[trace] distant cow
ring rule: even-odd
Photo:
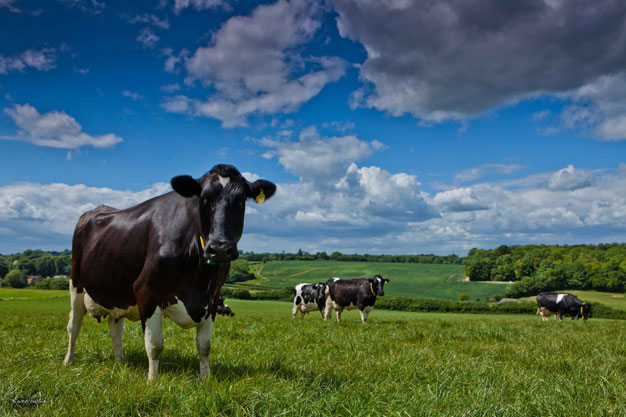
[[[362,322],[365,323],[369,313],[372,309],[376,301],[376,297],[384,295],[383,286],[389,281],[378,274],[371,278],[358,278],[348,279],[332,278],[327,281],[329,299],[327,299],[324,316],[326,320],[330,319],[331,309],[335,308],[338,322],[341,322],[341,314],[344,309],[350,310],[358,308],[361,315]]]
[[[294,307],[293,305],[292,317],[295,321],[298,311],[301,313],[301,319],[303,319],[305,314],[311,311],[319,310],[323,319],[324,317],[323,311],[325,307],[327,295],[326,294],[327,285],[323,283],[313,284],[302,283],[295,286]]]
[[[216,309],[217,314],[222,315],[229,317],[233,317],[235,315],[227,304],[224,303],[224,299],[221,295],[219,298],[217,310]]]
[[[250,184],[233,165],[217,165],[197,180],[187,175],[171,179],[173,191],[124,210],[117,210],[110,207],[100,207],[84,214],[79,220],[73,236],[71,278],[70,284],[71,308],[68,325],[69,343],[65,364],[72,362],[76,341],[86,312],[96,317],[108,317],[110,335],[116,360],[123,360],[122,338],[124,318],[141,321],[149,364],[148,379],[158,377],[158,367],[163,348],[162,317],[167,316],[183,328],[196,327],[196,344],[199,355],[200,375],[205,378],[209,371],[210,340],[221,288],[229,272],[230,262],[238,257],[237,243],[242,237],[246,199],[253,198],[259,203],[272,196],[277,188],[270,182],[261,179]]]
[[[592,317],[591,312],[591,305],[580,300],[574,295],[567,293],[540,293],[536,298],[538,309],[537,314],[542,316],[542,321],[547,321],[550,314],[555,314],[555,319],[562,320],[562,316],[571,316],[573,320],[577,320],[581,318],[585,320]]]

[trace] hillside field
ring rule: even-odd
[[[147,362],[139,323],[127,323],[124,336],[125,364],[113,363],[107,325],[87,316],[78,342],[75,363],[67,368],[62,365],[67,343],[66,326],[69,296],[33,299],[26,289],[23,296],[11,300],[0,290],[0,402],[0,415],[79,416],[199,416],[351,415],[356,416],[502,416],[625,415],[626,405],[626,321],[592,319],[588,321],[543,322],[535,315],[474,315],[409,313],[374,310],[366,326],[360,323],[358,312],[346,312],[343,323],[325,322],[312,313],[302,321],[291,321],[291,303],[283,302],[228,300],[237,316],[216,318],[211,355],[211,378],[198,380],[198,363],[193,330],[182,330],[166,318],[164,325],[165,348],[161,362],[161,377],[157,382],[147,383]]]
[[[308,261],[276,261],[265,264],[258,264],[254,265],[259,276],[259,267],[262,279],[258,279],[252,282],[262,285],[282,287],[292,287],[299,283],[306,282],[326,282],[329,278],[336,277],[342,278],[369,277],[379,274],[391,281],[385,285],[385,294],[399,296],[422,297],[456,300],[459,293],[468,293],[471,300],[482,299],[504,293],[510,284],[471,282],[463,281],[465,269],[465,265],[426,264],[367,262]]]

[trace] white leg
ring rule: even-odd
[[[72,362],[74,355],[76,341],[81,329],[83,317],[86,313],[86,309],[84,303],[84,290],[82,293],[78,293],[77,288],[73,286],[73,281],[70,280],[69,288],[70,292],[71,310],[69,314],[69,318],[67,327],[68,337],[69,337],[68,350],[64,360],[64,364],[67,365]]]
[[[155,380],[158,376],[158,372],[159,362],[163,349],[162,324],[162,311],[160,307],[157,306],[152,316],[147,319],[145,324],[144,337],[145,346],[149,362],[148,380]]]
[[[199,355],[200,373],[200,378],[207,378],[210,372],[209,361],[209,357],[213,324],[213,320],[210,318],[196,328],[196,342],[197,350]]]
[[[292,319],[295,320],[297,315],[298,309],[299,311],[298,304],[297,306],[294,302],[294,306],[292,312]]]
[[[371,307],[367,307],[362,311],[360,311],[362,322],[365,323],[367,319],[369,313],[372,309]]]
[[[325,321],[330,319],[331,317],[331,312],[333,304],[333,303],[330,297],[327,297],[326,300],[324,314],[324,319]]]
[[[340,324],[341,322],[341,316],[342,310],[336,310],[336,314],[337,320]]]
[[[115,319],[111,317],[108,318],[109,332],[113,347],[114,355],[116,362],[123,362],[124,360],[123,346],[122,344],[124,324],[124,318]]]

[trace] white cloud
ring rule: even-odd
[[[17,71],[22,72],[29,67],[33,68],[39,71],[47,71],[55,68],[55,62],[56,58],[54,49],[48,48],[43,48],[39,50],[29,49],[18,55],[6,57],[0,53],[0,74],[5,75],[12,71]]]
[[[525,167],[515,164],[484,164],[479,166],[462,171],[455,175],[455,183],[464,183],[474,181],[480,179],[489,174],[497,174],[510,175],[516,171]]]
[[[8,9],[10,11],[14,13],[21,13],[21,10],[14,6],[16,2],[16,0],[0,0],[0,8],[4,7]]]
[[[512,5],[490,0],[417,0],[385,1],[329,0],[338,14],[337,27],[342,36],[361,43],[368,56],[360,67],[360,77],[365,85],[352,96],[352,104],[374,108],[396,116],[410,114],[424,121],[464,120],[519,101],[544,95],[561,97],[565,95],[574,101],[579,111],[590,110],[590,115],[577,114],[594,138],[605,140],[622,140],[626,138],[626,120],[623,115],[626,104],[624,76],[626,68],[622,52],[626,47],[626,38],[623,34],[626,12],[626,3],[609,0],[590,2],[584,0],[516,2]],[[607,88],[609,84],[614,84],[612,92]]]
[[[20,183],[0,187],[0,241],[11,242],[8,247],[6,242],[0,250],[13,252],[29,248],[50,247],[70,248],[71,237],[76,223],[81,214],[99,205],[104,204],[119,208],[126,208],[171,190],[168,183],[158,183],[147,189],[138,192],[114,190],[109,188],[88,187],[83,185]]]
[[[149,49],[155,47],[160,38],[153,32],[151,28],[147,27],[141,29],[136,39],[137,41],[141,43],[144,48]]]
[[[593,173],[582,169],[577,169],[572,165],[567,165],[569,166],[558,171],[551,176],[549,182],[549,188],[553,190],[559,190],[570,191],[591,186],[595,180]]]
[[[210,87],[214,93],[205,101],[194,100],[192,114],[221,120],[224,127],[246,126],[248,116],[295,111],[299,106],[319,93],[327,83],[336,81],[344,75],[347,63],[337,57],[302,57],[297,47],[310,41],[320,26],[318,18],[320,11],[317,3],[300,0],[290,1],[280,0],[273,4],[259,6],[248,16],[237,16],[230,19],[213,35],[208,46],[199,48],[184,62],[188,74],[186,82],[191,83],[198,81],[205,87]],[[170,49],[166,63],[166,71],[174,71],[177,63],[181,60],[181,56],[172,54]]]
[[[169,84],[165,85],[160,88],[161,90],[167,93],[173,93],[180,90],[180,85],[177,83],[172,83],[174,84]]]
[[[375,151],[382,149],[384,145],[377,141],[367,142],[359,140],[356,136],[350,136],[322,138],[314,127],[309,127],[300,133],[298,141],[278,140],[266,138],[262,140],[260,144],[273,149],[264,155],[267,158],[277,157],[279,162],[286,170],[302,179],[320,184],[330,181],[337,182],[344,174],[351,163],[362,160],[368,157]]]
[[[104,9],[106,5],[104,1],[90,0],[60,0],[62,3],[71,8],[76,8],[80,10],[85,13],[94,14],[94,15],[101,14]]]
[[[21,105],[16,104],[11,108],[5,108],[4,112],[12,119],[18,128],[17,136],[1,137],[3,139],[29,142],[36,145],[55,148],[74,149],[84,146],[109,147],[121,142],[123,139],[113,134],[94,136],[82,132],[82,127],[75,119],[64,112],[52,111],[41,115],[36,109],[28,104]]]
[[[151,24],[161,29],[169,29],[170,26],[167,18],[161,19],[155,15],[148,13],[144,13],[146,14],[132,16],[132,17],[125,15],[124,17],[128,22],[132,24],[145,23]]]
[[[135,101],[140,100],[141,100],[145,97],[144,96],[138,93],[127,90],[123,90],[122,92],[122,96],[130,98]]]
[[[182,10],[188,7],[192,7],[196,10],[200,10],[215,9],[222,8],[226,10],[230,10],[230,7],[226,1],[222,0],[174,0],[174,12],[178,14]]]

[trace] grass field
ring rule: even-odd
[[[373,310],[367,325],[361,325],[357,311],[346,312],[343,323],[323,322],[317,314],[310,314],[303,322],[290,320],[291,303],[227,300],[237,315],[232,318],[219,317],[215,325],[211,363],[212,378],[202,381],[197,378],[198,366],[193,331],[180,329],[168,320],[164,321],[165,350],[161,362],[161,378],[153,384],[146,381],[147,365],[139,323],[127,323],[125,334],[126,363],[114,364],[106,325],[87,317],[78,341],[75,364],[66,368],[61,366],[67,343],[65,328],[69,304],[68,297],[32,299],[27,289],[21,298],[0,302],[0,415],[101,416],[291,415],[296,416],[575,416],[626,415],[626,322],[609,320],[542,322],[537,316],[513,316],[404,313]]]
[[[492,297],[497,294],[505,292],[509,284],[501,284],[470,282],[463,282],[465,266],[461,265],[453,265],[355,262],[317,261],[277,261],[255,266],[262,267],[260,273],[265,279],[259,279],[253,282],[262,285],[292,287],[301,282],[324,282],[333,277],[347,278],[358,277],[370,277],[378,273],[391,281],[385,286],[385,293],[389,295],[438,298],[456,301],[459,293],[468,293],[473,301],[479,297],[482,301],[487,296]]]

